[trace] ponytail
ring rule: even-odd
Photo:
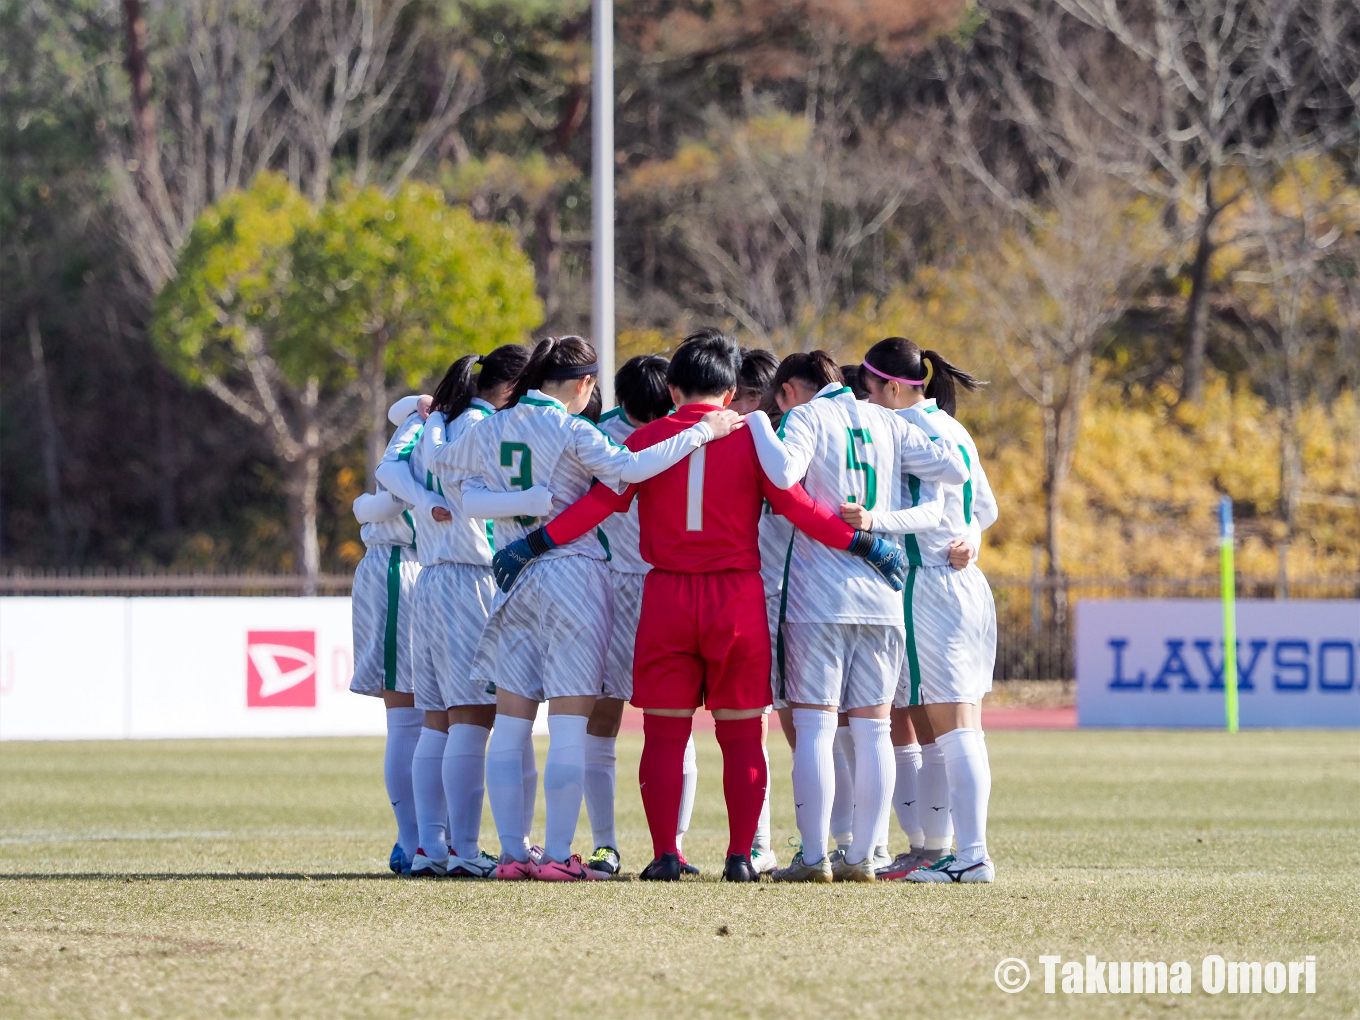
[[[771,395],[777,395],[784,384],[794,380],[802,381],[815,390],[819,390],[832,383],[843,383],[843,377],[839,367],[827,352],[820,350],[804,353],[795,353],[783,359],[775,373],[770,385]]]
[[[529,359],[528,350],[519,344],[506,344],[485,355],[468,355],[455,361],[450,367],[433,394],[432,410],[441,412],[448,421],[454,420],[467,410],[473,398],[490,393],[493,389],[518,379]]]
[[[875,344],[865,355],[862,365],[865,372],[865,380],[876,377],[881,382],[885,380],[920,386],[925,397],[935,399],[938,406],[952,416],[956,410],[956,384],[972,391],[985,384],[970,374],[954,366],[935,351],[923,351],[913,342],[901,337],[889,337]]]
[[[595,349],[580,336],[569,335],[562,337],[547,337],[538,342],[518,379],[507,406],[514,406],[532,389],[540,389],[545,381],[583,378],[590,375],[598,376],[599,369]]]

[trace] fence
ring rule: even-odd
[[[1143,598],[1216,598],[1219,593],[1219,578],[1096,580],[1041,576],[1023,580],[991,578],[998,616],[997,680],[1027,679],[1040,680],[1074,679],[1071,606],[1083,599]],[[296,575],[101,571],[16,571],[0,577],[0,595],[173,596],[348,595],[352,580],[351,575],[320,575],[310,588],[305,578]],[[1240,598],[1300,598],[1315,599],[1360,598],[1360,577],[1282,580],[1277,577],[1238,577],[1237,590]]]

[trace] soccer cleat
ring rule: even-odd
[[[723,873],[723,880],[733,882],[759,882],[760,874],[754,868],[748,855],[732,854],[727,857]]]
[[[771,849],[765,848],[753,848],[750,855],[751,865],[758,874],[768,874],[777,869],[778,865],[777,857]]]
[[[534,877],[531,861],[519,862],[509,855],[502,854],[495,871],[495,878],[499,880],[509,880],[514,881],[529,880]]]
[[[896,856],[891,863],[884,868],[877,870],[877,878],[882,881],[895,881],[903,879],[912,871],[929,863],[922,855],[922,851],[916,850],[910,850]]]
[[[566,862],[553,861],[545,856],[532,864],[533,877],[538,880],[559,882],[580,881],[605,877],[586,868],[579,855],[573,854]]]
[[[394,844],[389,860],[389,868],[394,874],[401,875],[409,875],[411,868],[411,861],[407,859],[403,850],[399,842]]]
[[[591,870],[599,873],[601,877],[612,877],[620,874],[621,860],[619,853],[614,847],[602,846],[597,848],[586,862],[586,866]]]
[[[840,854],[837,858],[832,861],[831,866],[833,880],[839,882],[876,882],[876,876],[872,858],[867,858],[861,862],[852,864],[846,860],[844,854]]]
[[[697,876],[701,874],[700,869],[696,866],[687,861],[683,854],[678,854],[681,874],[685,874]]]
[[[498,860],[484,850],[480,850],[475,857],[464,858],[451,853],[447,867],[448,877],[485,879],[495,877],[498,866]]]
[[[915,882],[958,883],[989,883],[994,881],[995,873],[993,862],[989,857],[971,864],[962,864],[952,855],[948,855],[929,867],[918,868],[906,876],[907,880]]]
[[[805,864],[801,848],[787,867],[775,871],[771,877],[777,882],[800,882],[829,883],[834,882],[831,861],[826,857],[812,864]]]
[[[659,857],[653,860],[640,874],[639,879],[646,881],[679,881],[681,873],[681,859],[678,854],[664,853]]]
[[[410,877],[417,878],[442,878],[446,876],[448,858],[437,860],[431,858],[426,855],[423,849],[418,849],[412,861],[410,872]]]
[[[886,844],[875,847],[870,859],[876,872],[885,868],[891,864],[893,859]]]

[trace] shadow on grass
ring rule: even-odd
[[[126,872],[74,872],[70,873],[0,873],[0,881],[158,881],[266,881],[270,880],[299,881],[395,880],[399,877],[389,872],[335,873],[267,872],[189,872],[179,873],[157,872],[136,873]]]

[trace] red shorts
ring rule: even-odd
[[[771,705],[771,646],[763,584],[759,571],[727,571],[704,573],[675,573],[653,569],[646,577],[634,656],[634,686],[631,704],[641,709],[693,709],[704,705],[712,709],[751,710]]]

